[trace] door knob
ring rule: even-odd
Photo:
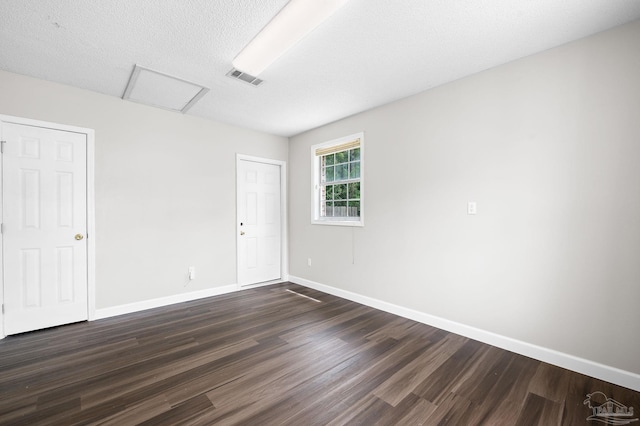
[[[240,231],[240,234],[241,236],[246,234],[245,233],[244,231]]]
[[[85,237],[81,234],[76,234],[74,238],[76,239],[74,240],[78,240],[78,241],[83,239]]]

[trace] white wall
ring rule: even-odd
[[[528,343],[634,373],[640,373],[640,48],[640,21],[526,58],[293,137],[290,142],[290,275],[432,315]],[[364,130],[366,151],[366,226],[354,229],[310,224],[310,145]],[[478,215],[466,215],[467,201],[477,201]]]
[[[0,114],[17,116],[95,129],[95,168],[96,192],[96,307],[100,309],[218,287],[236,284],[235,185],[235,153],[287,160],[287,138],[273,136],[133,103],[116,98],[14,74],[0,71]],[[190,264],[196,267],[196,279],[187,285],[187,271]]]

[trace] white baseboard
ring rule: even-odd
[[[90,321],[151,309],[203,298],[215,296],[248,289],[271,285],[288,281],[288,275],[283,275],[283,278],[276,280],[244,286],[240,286],[236,284],[212,288],[186,293],[132,303],[106,308],[96,309],[95,314],[89,317]]]
[[[230,293],[238,290],[236,284],[219,287],[215,287],[197,291],[137,302],[106,308],[96,309],[95,317],[90,320],[102,319],[115,316],[132,313],[145,310],[193,300]]]
[[[504,349],[516,353],[570,370],[638,391],[640,391],[640,375],[554,350],[504,336],[446,319],[355,293],[319,283],[295,276],[290,275],[288,281],[311,288],[406,318]]]

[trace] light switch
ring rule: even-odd
[[[476,202],[474,202],[470,201],[469,203],[468,201],[468,206],[467,211],[468,215],[476,215],[477,213],[477,206]]]

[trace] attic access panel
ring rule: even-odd
[[[209,89],[201,85],[163,73],[150,69],[135,65],[124,93],[122,99],[170,110],[184,113],[209,91]]]

